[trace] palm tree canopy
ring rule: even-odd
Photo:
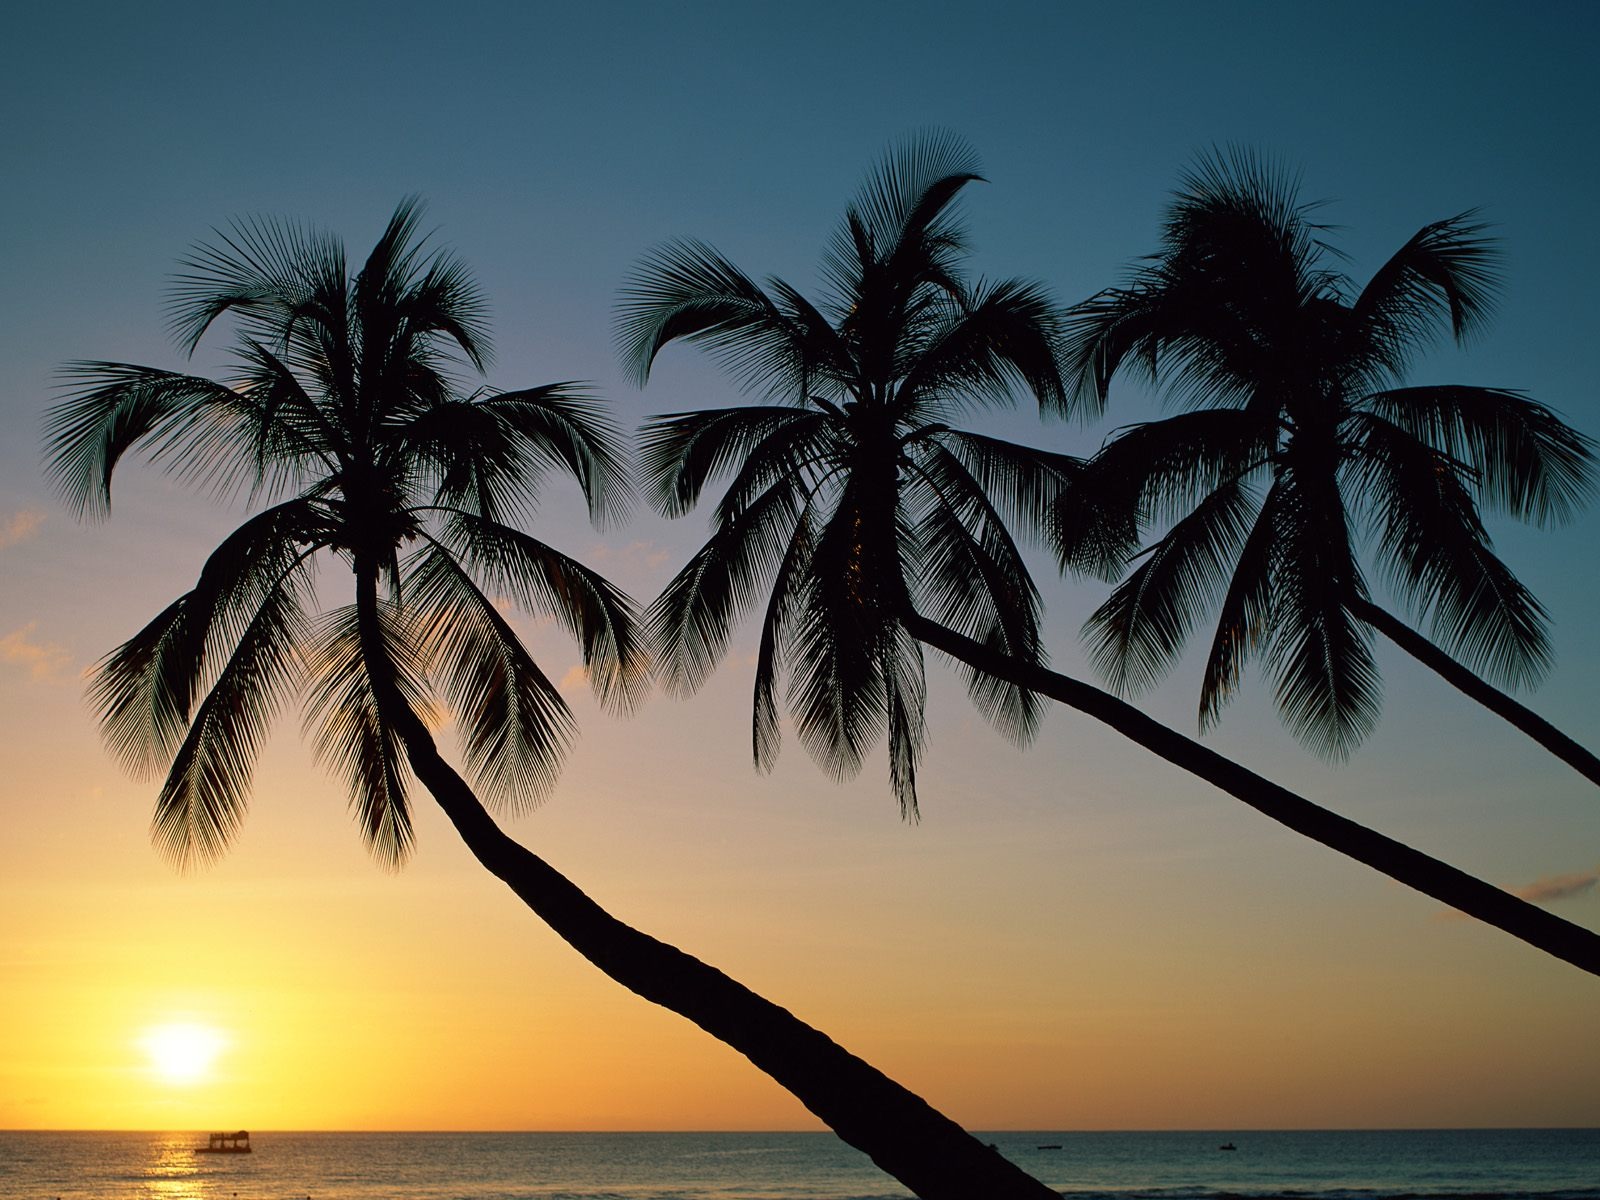
[[[1147,687],[1171,666],[1194,627],[1214,611],[1217,624],[1205,665],[1200,706],[1202,727],[1216,719],[1253,653],[1263,653],[1285,722],[1315,750],[1337,759],[1359,743],[1376,721],[1381,691],[1368,628],[1350,609],[1370,595],[1360,551],[1369,548],[1392,592],[1431,627],[1434,640],[1511,686],[1536,682],[1551,658],[1544,609],[1495,554],[1480,513],[1491,509],[1537,525],[1563,522],[1584,502],[1593,480],[1593,442],[1519,391],[1475,386],[1404,386],[1414,357],[1441,333],[1461,341],[1483,325],[1493,308],[1497,280],[1492,239],[1471,211],[1423,227],[1360,288],[1337,265],[1337,256],[1287,172],[1246,152],[1209,155],[1185,177],[1166,219],[1160,249],[1124,286],[1101,292],[1073,310],[1068,337],[1069,375],[1077,395],[1103,401],[1113,375],[1132,372],[1161,387],[1187,411],[1121,431],[1097,456],[1082,485],[1100,510],[1167,527],[1085,627],[1097,666],[1116,687]],[[1066,567],[1095,567],[1106,557],[1092,521],[1061,522],[1058,549]]]
[[[779,746],[778,679],[788,674],[787,701],[804,745],[837,778],[852,775],[872,746],[887,737],[892,787],[906,814],[916,812],[915,772],[923,741],[924,676],[921,649],[898,620],[913,605],[984,643],[1031,662],[1040,659],[1038,596],[1006,523],[1039,530],[1078,462],[953,427],[976,407],[1010,404],[1020,388],[1050,412],[1071,407],[1059,366],[1060,315],[1043,288],[1025,281],[973,282],[961,273],[968,242],[956,205],[963,187],[982,178],[970,149],[953,137],[934,135],[909,142],[886,156],[848,209],[823,258],[823,292],[816,304],[781,278],[758,284],[707,244],[682,240],[658,249],[635,271],[619,308],[621,355],[643,384],[660,349],[676,339],[704,345],[761,404],[656,416],[643,430],[642,464],[655,504],[669,516],[687,513],[714,478],[732,476],[714,514],[712,536],[668,585],[647,616],[669,687],[682,693],[698,688],[725,651],[733,625],[765,597],[755,675],[753,753],[758,768],[770,767]],[[968,690],[988,718],[1018,740],[1033,732],[1040,708],[1033,694],[973,671]]]
[[[575,477],[597,522],[622,514],[630,497],[625,460],[602,407],[577,384],[563,383],[499,393],[464,386],[491,361],[484,301],[462,262],[419,232],[420,206],[410,199],[398,207],[370,255],[352,272],[338,240],[297,226],[262,220],[239,222],[197,247],[172,291],[172,331],[188,352],[224,314],[236,319],[232,378],[222,381],[124,363],[82,361],[66,368],[67,396],[48,414],[48,470],[79,515],[106,516],[114,468],[136,446],[176,476],[225,496],[245,490],[257,511],[210,555],[195,586],[100,663],[90,688],[109,747],[133,771],[166,771],[154,818],[154,840],[181,865],[220,853],[244,814],[256,749],[286,700],[304,694],[307,728],[319,757],[346,779],[363,835],[380,862],[399,864],[412,843],[404,753],[380,712],[355,606],[319,613],[313,572],[328,553],[387,585],[372,633],[405,700],[423,714],[442,698],[458,719],[466,764],[491,799],[516,810],[548,791],[574,729],[570,709],[500,612],[495,596],[555,616],[578,637],[590,680],[603,700],[624,707],[637,697],[644,675],[631,601],[598,574],[512,525],[533,515],[541,481],[552,469]]]

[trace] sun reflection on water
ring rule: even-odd
[[[145,1167],[142,1196],[164,1200],[202,1200],[218,1194],[209,1187],[193,1152],[196,1141],[192,1134],[169,1134],[153,1142]]]

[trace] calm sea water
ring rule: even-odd
[[[256,1133],[252,1155],[194,1155],[190,1149],[204,1135],[70,1132],[0,1132],[0,1196],[25,1200],[291,1200],[775,1200],[877,1200],[908,1195],[831,1134],[458,1134]],[[1378,1200],[1413,1197],[1524,1200],[1600,1200],[1600,1130],[1151,1133],[1000,1133],[981,1135],[1009,1158],[1072,1200],[1235,1200],[1276,1196],[1300,1200]]]

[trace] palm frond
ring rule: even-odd
[[[1251,410],[1204,409],[1123,428],[1073,474],[1070,486],[1057,501],[1049,522],[1052,546],[1062,569],[1114,581],[1126,570],[1144,526],[1179,521],[1216,488],[1250,478],[1268,465],[1278,434],[1277,421]]]
[[[460,725],[466,765],[487,799],[513,813],[523,812],[545,798],[553,787],[576,730],[571,712],[557,689],[530,656],[506,620],[452,556],[435,543],[418,556],[407,573],[406,594],[418,631],[432,651],[435,678],[442,678],[445,696]]]
[[[1274,677],[1277,704],[1287,726],[1316,753],[1331,760],[1343,760],[1375,727],[1381,703],[1381,685],[1371,650],[1371,631],[1348,614],[1344,597],[1366,598],[1367,588],[1352,554],[1352,540],[1342,504],[1308,493],[1303,480],[1282,475],[1283,501],[1271,513],[1280,522],[1275,534],[1280,562],[1289,563],[1274,574],[1273,621],[1266,650],[1267,664]]]
[[[1095,569],[1130,524],[1171,520],[1176,532],[1222,488],[1270,472],[1273,486],[1248,538],[1229,535],[1230,565],[1213,561],[1208,595],[1230,574],[1202,683],[1200,725],[1208,728],[1238,686],[1246,660],[1263,647],[1285,721],[1314,749],[1337,759],[1359,743],[1376,719],[1380,693],[1368,627],[1350,614],[1368,599],[1349,537],[1353,509],[1371,516],[1383,564],[1397,588],[1455,650],[1504,679],[1531,680],[1547,652],[1538,604],[1493,554],[1476,509],[1479,503],[1540,524],[1569,518],[1594,487],[1594,444],[1521,394],[1497,389],[1396,386],[1414,352],[1443,328],[1460,340],[1489,317],[1498,280],[1492,242],[1471,212],[1425,226],[1360,289],[1329,262],[1337,258],[1288,170],[1244,150],[1205,155],[1185,176],[1164,223],[1161,248],[1120,287],[1100,293],[1068,314],[1064,357],[1069,385],[1079,395],[1103,396],[1115,373],[1139,374],[1194,412],[1135,428],[1110,442],[1082,473],[1087,512],[1064,511],[1057,550],[1064,566]],[[1100,657],[1144,679],[1175,655],[1191,623],[1141,590],[1160,576],[1165,540],[1097,614]],[[1152,615],[1143,652],[1132,649],[1140,621]]]
[[[882,674],[886,684],[885,723],[891,788],[899,804],[902,818],[915,821],[919,815],[916,781],[917,770],[925,745],[926,686],[921,645],[897,624],[889,632]]]
[[[856,774],[864,755],[885,733],[890,696],[904,696],[898,673],[903,666],[892,645],[898,615],[907,601],[902,557],[915,532],[901,526],[898,513],[884,508],[862,478],[847,479],[834,510],[823,523],[812,553],[812,585],[806,592],[792,643],[788,701],[802,742],[814,759],[837,780]]]
[[[343,607],[324,614],[317,623],[304,661],[309,682],[304,724],[319,762],[344,776],[361,834],[369,850],[384,867],[398,868],[409,855],[414,839],[407,795],[410,775],[402,745],[380,708],[370,671],[379,668],[415,713],[428,711],[425,642],[413,620],[392,603],[379,601],[374,635],[382,660],[370,665],[364,651],[360,617],[357,606]]]
[[[1249,536],[1261,497],[1248,483],[1237,479],[1221,484],[1152,546],[1140,564],[1084,624],[1092,664],[1114,689],[1125,694],[1142,691],[1155,685],[1175,661],[1198,620],[1214,608],[1228,584],[1234,562]]]
[[[766,285],[777,309],[787,323],[791,333],[797,371],[787,382],[764,389],[769,398],[794,403],[821,393],[837,398],[847,394],[858,394],[866,386],[861,361],[844,328],[847,314],[837,314],[833,322],[799,290],[780,278],[768,277]]]
[[[1399,388],[1363,397],[1360,408],[1386,420],[1420,441],[1468,465],[1475,475],[1479,501],[1515,517],[1541,526],[1568,522],[1588,500],[1595,487],[1595,440],[1562,422],[1554,412],[1517,391],[1471,386],[1446,385]]]
[[[1153,336],[1160,319],[1149,288],[1135,287],[1105,289],[1070,307],[1063,317],[1061,352],[1064,381],[1075,406],[1083,411],[1102,411],[1106,403],[1112,378],[1121,371],[1135,371],[1151,384],[1157,381],[1159,340]]]
[[[46,471],[76,516],[100,518],[110,513],[111,477],[122,456],[137,445],[146,445],[150,457],[184,480],[206,483],[224,494],[245,478],[260,476],[256,447],[254,406],[229,387],[203,378],[125,363],[85,361],[70,364],[61,371],[69,392],[66,399],[51,408],[46,418]]]
[[[539,471],[529,460],[529,448],[495,413],[466,398],[445,395],[408,417],[392,436],[390,460],[416,470],[419,491],[439,506],[470,511],[485,519],[499,522],[530,515],[535,504]]]
[[[171,330],[183,348],[191,354],[211,324],[224,313],[236,313],[248,333],[269,344],[286,344],[303,318],[343,325],[343,314],[332,307],[335,296],[342,302],[347,270],[343,246],[328,234],[291,223],[264,218],[247,218],[233,222],[228,231],[214,230],[215,241],[197,244],[181,265],[186,269],[174,279],[169,298]]]
[[[634,498],[625,440],[605,406],[588,394],[582,384],[560,383],[489,396],[478,402],[509,426],[539,460],[572,476],[581,486],[592,521],[600,528],[625,518]]]
[[[859,772],[864,755],[882,737],[887,719],[885,707],[892,685],[886,678],[881,639],[886,631],[881,623],[875,628],[839,602],[838,587],[829,588],[823,571],[814,570],[811,587],[804,592],[790,645],[789,685],[786,698],[801,740],[810,755],[835,781],[847,780]],[[812,558],[824,557],[825,532]]]
[[[470,506],[486,519],[501,520],[533,513],[544,473],[552,469],[575,480],[583,491],[592,518],[598,527],[624,516],[631,502],[632,488],[622,438],[603,407],[580,385],[570,381],[475,398],[442,397],[408,418],[395,433],[394,454],[415,457],[427,465],[434,483],[436,502],[452,506]]]
[[[440,337],[455,345],[479,373],[485,370],[491,358],[486,306],[481,292],[466,266],[447,249],[427,250],[430,235],[418,233],[425,206],[418,196],[402,199],[354,280],[351,291],[354,321],[362,336],[363,371],[370,379],[405,368]]]
[[[304,383],[280,354],[259,342],[244,337],[236,349],[242,367],[234,385],[243,405],[253,415],[255,471],[259,483],[252,499],[262,494],[273,494],[320,469],[332,470],[351,453],[347,430],[340,428],[307,392]]]
[[[309,631],[297,578],[291,574],[267,591],[207,696],[198,707],[189,730],[173,756],[172,765],[157,800],[152,825],[152,837],[157,847],[182,868],[218,857],[236,831],[248,805],[250,781],[257,751],[283,699],[298,683],[297,651],[306,641]],[[168,697],[179,689],[167,686],[155,694]]]
[[[788,545],[773,577],[760,635],[754,677],[752,711],[752,754],[757,770],[771,771],[782,743],[775,687],[789,660],[789,644],[799,611],[808,603],[807,594],[813,583],[810,571],[818,531],[813,527],[812,504],[809,498],[795,521]]]
[[[601,574],[523,532],[465,513],[451,514],[440,532],[440,542],[461,559],[472,574],[529,612],[550,614],[579,641],[586,676],[599,701],[617,712],[629,712],[643,700],[650,674],[651,659],[634,602]]]
[[[1473,210],[1427,225],[1417,232],[1373,275],[1351,306],[1353,318],[1362,323],[1383,367],[1398,375],[1416,350],[1427,343],[1441,324],[1460,342],[1484,325],[1493,310],[1500,283],[1496,245]]]
[[[767,491],[776,486],[799,488],[812,497],[825,498],[837,490],[839,479],[851,471],[853,444],[835,411],[809,414],[812,420],[790,424],[764,440],[749,453],[734,474],[712,514],[713,526],[736,520]]]
[[[1088,464],[1085,485],[1120,499],[1121,505],[1135,509],[1144,521],[1166,522],[1179,519],[1199,501],[1221,485],[1249,477],[1268,466],[1276,452],[1280,428],[1274,413],[1223,408],[1198,410],[1119,429]]]
[[[706,346],[743,385],[798,400],[806,396],[806,332],[789,320],[760,287],[711,247],[696,241],[676,241],[659,248],[640,263],[623,287],[616,320],[618,347],[626,367],[642,386],[658,353],[667,343],[679,339]]]
[[[914,586],[917,610],[934,612],[941,623],[1017,661],[1037,663],[1044,659],[1038,628],[1040,601],[1037,591],[1009,532],[983,489],[956,456],[940,448],[920,456],[914,471],[926,488],[911,487],[909,505],[921,509],[915,545],[921,552],[921,567]],[[964,665],[970,699],[995,728],[1019,745],[1026,744],[1037,730],[1042,708],[1038,694]],[[917,490],[934,494],[916,498]]]
[[[187,730],[200,684],[204,638],[194,637],[191,611],[195,606],[193,593],[184,594],[98,663],[88,686],[89,701],[97,712],[105,745],[131,775],[144,776],[168,767]]]
[[[1072,409],[1072,399],[1061,371],[1061,314],[1053,301],[1041,286],[1021,280],[1008,280],[980,289],[940,322],[936,336],[919,347],[898,388],[901,398],[915,401],[925,396],[956,404],[978,401],[1008,405],[1018,385],[1032,395],[1042,411],[1064,416]]]
[[[194,588],[172,604],[135,635],[99,663],[89,686],[89,700],[99,715],[103,738],[115,757],[134,774],[147,774],[170,762],[188,725],[197,699],[216,673],[213,663],[224,662],[250,631],[273,592],[287,587],[296,595],[307,552],[318,544],[316,515],[304,501],[292,501],[257,514],[224,540],[208,559]]]
[[[1153,384],[1161,383],[1182,407],[1241,407],[1289,367],[1277,357],[1311,302],[1337,291],[1338,279],[1318,265],[1324,249],[1306,215],[1310,207],[1295,199],[1295,177],[1280,165],[1237,148],[1204,155],[1184,177],[1165,219],[1162,251],[1134,273],[1126,286],[1105,291],[1076,306],[1068,315],[1064,345],[1067,377],[1077,396],[1103,398],[1112,376],[1123,368],[1137,370]]]
[[[733,520],[725,521],[668,584],[646,612],[645,625],[667,688],[678,695],[690,695],[701,686],[725,651],[734,624],[752,604],[785,555],[807,501],[796,480],[777,482]]]
[[[975,152],[963,139],[947,131],[929,130],[894,145],[873,168],[830,243],[823,261],[824,272],[838,303],[847,309],[857,300],[867,300],[864,311],[875,307],[871,294],[881,286],[908,291],[929,283],[939,286],[954,275],[954,261],[965,248],[965,235],[953,203],[966,184],[984,180]]]
[[[1292,490],[1274,481],[1268,490],[1247,536],[1239,549],[1218,612],[1216,626],[1203,670],[1199,707],[1199,727],[1203,733],[1219,722],[1222,710],[1241,686],[1245,667],[1250,659],[1269,637],[1273,620],[1273,582],[1278,563],[1277,533],[1284,521],[1279,509],[1292,498]]]
[[[1060,507],[1082,481],[1087,464],[1082,459],[963,430],[935,427],[907,438],[908,447],[925,437],[936,441],[955,456],[974,483],[1011,528],[1032,541],[1051,541]]]
[[[817,411],[761,406],[666,414],[648,419],[640,434],[640,465],[654,505],[666,516],[681,516],[693,509],[706,485],[718,476],[735,469],[760,447],[793,455],[792,449],[827,419]]]
[[[1393,587],[1415,611],[1429,615],[1433,637],[1452,653],[1511,688],[1533,685],[1549,670],[1552,660],[1544,609],[1496,556],[1472,500],[1466,469],[1450,457],[1418,441],[1397,426],[1374,415],[1362,414],[1365,419],[1354,423],[1361,440],[1361,455],[1356,467],[1370,501],[1382,561]]]
[[[455,345],[479,373],[486,371],[493,361],[486,302],[468,266],[449,251],[439,251],[428,261],[424,274],[403,292],[396,305],[400,322],[396,340],[400,350],[411,349],[419,340],[443,337]]]
[[[889,248],[899,242],[924,237],[949,218],[949,205],[967,183],[984,180],[975,150],[962,138],[948,131],[929,130],[910,137],[892,147],[870,173],[850,210],[859,213],[878,244]]]

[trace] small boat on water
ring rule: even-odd
[[[1231,1142],[1229,1142],[1222,1144],[1217,1148],[1221,1151],[1236,1151],[1237,1149],[1236,1145]]]
[[[207,1145],[193,1147],[193,1153],[252,1153],[249,1131],[241,1131],[231,1133],[210,1133]]]

